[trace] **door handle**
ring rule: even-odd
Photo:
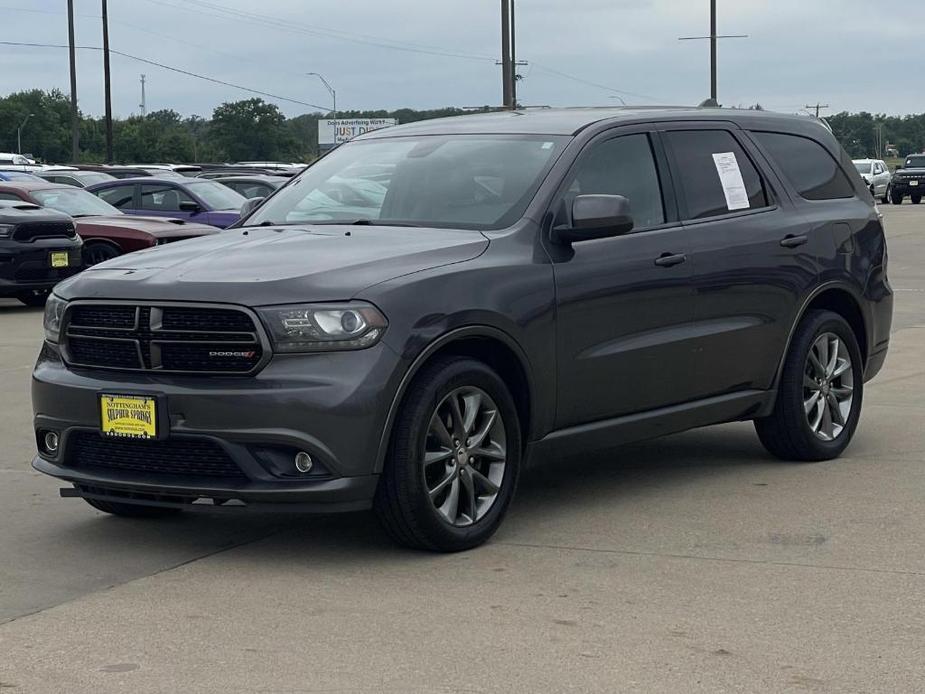
[[[686,254],[674,254],[666,252],[657,258],[654,262],[656,266],[663,267],[670,267],[684,263],[687,259]]]
[[[803,245],[808,242],[808,235],[788,235],[780,241],[780,246],[787,248],[795,248]]]

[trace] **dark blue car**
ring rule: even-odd
[[[180,218],[221,228],[226,228],[238,219],[241,206],[245,201],[244,197],[223,185],[210,180],[188,180],[158,179],[150,178],[121,179],[93,185],[86,189],[128,214]]]

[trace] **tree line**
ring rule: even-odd
[[[249,160],[312,161],[318,154],[318,121],[332,116],[328,113],[308,113],[287,119],[277,106],[258,98],[222,103],[214,109],[210,119],[195,115],[186,117],[168,109],[113,120],[114,163],[153,162],[225,162]],[[29,153],[43,162],[63,163],[71,161],[70,104],[68,97],[59,90],[46,91],[35,89],[0,97],[0,151],[17,152],[17,127],[32,113],[21,135],[23,153]],[[843,112],[826,118],[836,136],[852,157],[883,156],[880,145],[893,144],[902,155],[925,150],[925,114],[902,116]],[[105,124],[102,117],[97,118],[80,113],[80,163],[99,163],[105,160]],[[471,112],[449,107],[430,110],[411,109],[338,112],[341,118],[395,118],[404,123]]]
[[[318,155],[318,121],[332,117],[330,113],[308,113],[287,119],[276,105],[257,98],[220,104],[208,119],[196,115],[184,117],[175,111],[167,109],[113,120],[113,163],[275,161],[310,162]],[[28,115],[29,119],[21,133],[22,152],[47,163],[71,163],[71,133],[70,100],[62,91],[29,90],[0,97],[0,151],[17,152],[17,129]],[[79,163],[102,163],[105,159],[105,120],[80,113]],[[467,113],[456,107],[430,110],[401,109],[394,111],[338,111],[339,118],[395,118],[402,123]]]

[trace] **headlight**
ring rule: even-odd
[[[52,293],[48,298],[45,305],[44,324],[45,337],[49,342],[58,343],[63,318],[67,302]]]
[[[282,306],[257,309],[270,333],[275,351],[279,353],[291,353],[365,349],[378,342],[387,326],[386,318],[374,306],[363,303]]]
[[[15,227],[14,225],[7,225],[3,224],[5,225],[0,225],[0,239],[10,238]]]

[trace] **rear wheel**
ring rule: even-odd
[[[470,549],[483,543],[497,530],[514,495],[521,461],[521,432],[514,400],[502,379],[484,363],[466,357],[449,357],[425,366],[408,391],[394,426],[389,454],[376,494],[375,511],[386,530],[398,543],[414,548],[448,552]]]
[[[92,266],[119,256],[121,253],[118,249],[108,243],[94,242],[90,242],[84,245],[82,252],[83,261],[85,266]]]
[[[828,311],[811,311],[803,318],[794,336],[784,365],[774,410],[769,417],[755,420],[755,426],[761,442],[769,452],[785,460],[810,461],[826,460],[838,457],[850,442],[859,420],[863,394],[863,376],[862,359],[855,334],[849,324],[838,314]]]
[[[170,507],[149,506],[107,501],[92,499],[84,499],[89,505],[98,510],[116,516],[132,518],[160,518],[175,515],[181,512],[181,509]]]
[[[33,290],[21,293],[17,295],[17,299],[26,306],[35,307],[42,307],[44,306],[51,291],[49,288],[44,290]]]

